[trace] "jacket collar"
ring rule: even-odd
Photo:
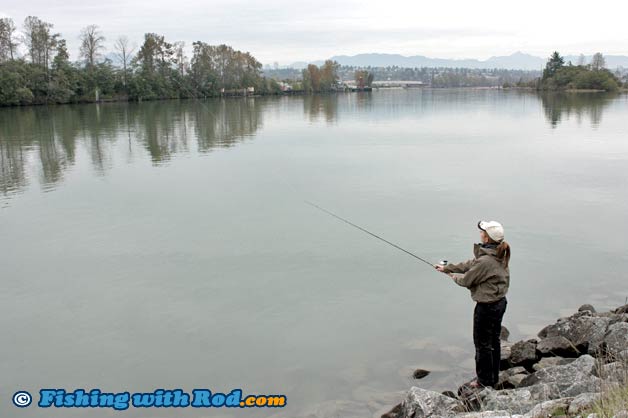
[[[496,249],[498,244],[490,243],[476,243],[478,244],[474,244],[474,252],[475,258],[478,258],[484,255],[496,256],[497,252]]]

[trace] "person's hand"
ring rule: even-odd
[[[440,272],[444,273],[444,266],[439,264],[435,265],[434,264],[435,269],[439,271]]]

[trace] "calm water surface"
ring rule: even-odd
[[[542,326],[588,302],[603,310],[622,304],[628,295],[628,217],[628,99],[626,95],[534,95],[517,92],[474,90],[393,90],[348,95],[41,107],[0,110],[0,259],[1,263],[0,324],[3,337],[0,379],[0,416],[45,417],[173,416],[173,410],[81,411],[26,409],[18,411],[7,401],[16,390],[100,388],[106,391],[150,391],[160,388],[204,389],[289,395],[286,410],[183,410],[179,416],[210,417],[296,416],[309,412],[323,416],[340,407],[359,416],[372,416],[398,398],[392,393],[410,387],[412,368],[423,367],[433,371],[420,385],[437,390],[451,389],[473,372],[472,304],[468,292],[412,258],[304,204],[307,198],[433,261],[468,259],[477,236],[478,219],[501,220],[513,249],[511,288],[505,322],[515,339],[534,335]]]

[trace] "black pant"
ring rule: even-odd
[[[474,312],[474,319],[473,336],[476,352],[475,356],[476,366],[476,372],[479,383],[485,386],[494,386],[498,381],[500,366],[500,336],[502,319],[506,309],[507,302],[505,297],[495,302],[489,303],[477,303]]]

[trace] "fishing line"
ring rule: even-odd
[[[360,226],[355,224],[350,221],[339,216],[330,211],[315,204],[309,201],[305,200],[304,202],[309,205],[342,221],[388,244],[398,249],[428,265],[431,267],[435,266],[428,261],[409,251],[371,232]]]

